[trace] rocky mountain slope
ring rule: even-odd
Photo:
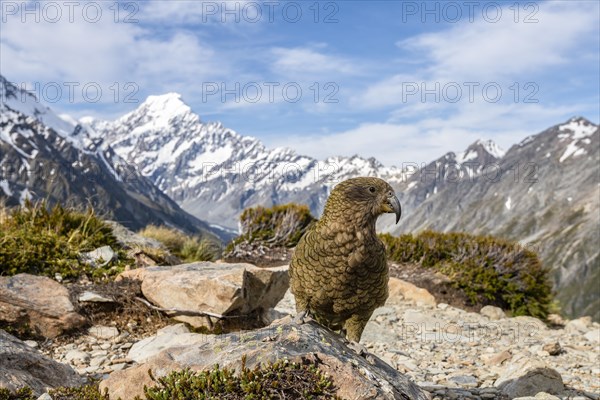
[[[598,292],[600,285],[600,258],[597,244],[600,240],[598,213],[600,203],[598,166],[600,141],[598,126],[582,118],[574,118],[564,123],[554,126],[511,147],[502,158],[480,159],[481,170],[470,177],[463,166],[461,177],[452,176],[457,168],[439,168],[435,177],[426,173],[435,164],[442,164],[440,159],[398,186],[406,211],[402,222],[392,233],[413,232],[425,229],[445,231],[462,231],[479,234],[491,234],[519,241],[538,253],[546,266],[553,269],[555,288],[563,312],[570,316],[593,315],[596,320],[600,319],[600,298]]]
[[[159,266],[126,271],[121,277],[137,275],[142,283],[121,279],[110,286],[93,284],[71,285],[60,284],[49,278],[24,274],[0,278],[1,307],[18,311],[15,315],[28,315],[35,326],[69,322],[60,319],[65,304],[79,312],[93,323],[71,335],[40,337],[22,342],[0,330],[0,387],[16,388],[24,384],[32,386],[38,395],[58,385],[79,385],[85,377],[100,379],[100,389],[108,389],[112,399],[119,397],[127,399],[143,394],[143,387],[155,385],[147,371],[157,378],[188,366],[191,370],[212,369],[215,363],[240,370],[244,358],[246,368],[277,359],[308,362],[331,376],[338,395],[345,399],[520,399],[561,399],[598,400],[600,370],[597,363],[600,326],[587,317],[565,322],[556,316],[551,327],[532,317],[507,317],[500,308],[488,306],[476,312],[469,312],[440,302],[428,291],[396,278],[391,278],[389,284],[390,295],[385,305],[374,312],[361,340],[362,349],[350,345],[338,335],[309,320],[299,325],[287,315],[295,315],[294,299],[287,287],[287,266],[271,270],[244,264],[194,263],[174,267],[164,279],[167,270]],[[230,310],[229,318],[249,310],[248,305],[268,302],[271,307],[263,313],[265,327],[244,326],[244,330],[214,334],[191,333],[189,328],[143,308],[135,313],[119,310],[118,305],[124,308],[132,296],[140,296],[159,306],[187,310],[191,304],[202,304],[198,310],[218,315],[218,310]],[[189,288],[200,281],[216,292],[235,292],[234,296],[213,296]],[[28,281],[30,290],[25,294],[18,287]],[[7,316],[0,313],[0,323]],[[202,298],[211,302],[197,302]]]
[[[79,206],[91,205],[96,210],[132,229],[138,229],[151,223],[178,227],[189,232],[203,232],[214,236],[213,229],[207,224],[183,211],[177,204],[158,189],[154,184],[121,158],[95,133],[61,118],[48,108],[41,105],[33,95],[16,87],[0,75],[0,177],[0,197],[8,206],[21,204],[27,199],[36,200],[45,199],[50,202]]]

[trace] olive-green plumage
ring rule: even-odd
[[[313,316],[317,322],[334,330],[341,330],[345,332],[348,339],[358,342],[371,315],[376,308],[384,304],[388,296],[388,269],[384,244],[376,235],[375,226],[377,217],[383,213],[396,213],[396,223],[400,217],[400,205],[391,186],[381,179],[368,177],[360,177],[344,181],[335,186],[328,199],[321,219],[306,232],[297,245],[290,266],[290,280],[291,290],[295,297],[297,313],[305,312]]]

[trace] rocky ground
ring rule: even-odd
[[[552,392],[565,399],[600,399],[600,325],[586,318],[565,322],[554,316],[555,325],[550,327],[534,318],[526,317],[508,318],[501,309],[487,306],[475,313],[473,306],[462,309],[442,302],[426,290],[392,277],[390,284],[390,297],[385,306],[375,311],[361,341],[367,351],[377,356],[402,374],[407,376],[434,399],[505,399],[537,394],[538,399],[557,399],[542,392]],[[259,306],[276,305],[275,309],[260,315],[264,323],[295,313],[293,296],[286,290],[287,280],[285,269],[255,269],[225,264],[212,264],[207,267],[170,267],[168,271],[160,268],[141,274],[136,270],[127,273],[142,279],[142,284],[119,283],[106,286],[86,285],[70,285],[68,295],[75,305],[70,312],[76,310],[91,322],[70,335],[58,334],[51,338],[32,340],[25,342],[58,362],[72,366],[76,372],[87,378],[106,379],[115,373],[138,367],[162,350],[194,343],[205,343],[214,339],[214,335],[199,334],[132,299],[143,296],[160,307],[172,308],[171,299],[180,296],[181,308],[190,309],[193,302],[209,302],[211,298],[226,297],[230,302],[209,305],[213,313],[224,314],[233,305],[250,313]],[[0,307],[8,315],[23,316],[25,312],[34,317],[35,299],[29,297],[26,305],[19,302],[19,293],[5,289],[4,299],[13,296],[13,305],[0,302]],[[50,314],[49,299],[65,294],[62,286],[47,278],[37,278],[36,282],[28,282],[47,295],[43,298],[46,316]],[[179,320],[194,325],[196,330],[205,328],[206,318],[197,316],[178,316]],[[57,316],[43,322],[58,332],[77,319],[64,321]],[[202,293],[188,288],[197,288],[200,284],[207,289]],[[458,302],[454,295],[449,299]],[[14,280],[6,288],[14,286]]]
[[[390,298],[385,306],[376,310],[365,330],[361,342],[365,347],[401,372],[405,373],[437,399],[494,399],[503,397],[498,387],[501,382],[522,373],[533,365],[558,372],[567,390],[560,398],[577,399],[600,399],[600,325],[586,318],[570,321],[563,327],[549,328],[537,319],[529,317],[508,318],[500,308],[486,307],[479,313],[466,311],[443,303],[436,304],[435,299],[426,290],[408,292],[403,288],[395,293],[392,285]],[[293,311],[293,296],[288,292],[277,308],[283,312]],[[561,379],[551,374],[549,379],[541,379],[546,383]]]

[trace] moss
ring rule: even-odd
[[[142,236],[156,240],[163,244],[171,253],[185,262],[206,261],[214,261],[219,257],[221,250],[219,244],[210,239],[205,238],[198,236],[189,236],[175,229],[162,226],[149,225],[138,233]],[[153,258],[151,254],[148,255]]]
[[[22,206],[8,210],[4,208],[0,213],[0,274],[7,275],[26,273],[53,277],[58,273],[65,279],[76,278],[83,274],[99,279],[118,274],[131,261],[118,243],[110,226],[100,219],[91,208],[84,211],[63,207],[59,205],[49,208],[45,202],[35,203],[27,202]],[[80,253],[90,251],[107,245],[117,252],[118,257],[102,268],[93,268],[79,260]]]
[[[447,275],[452,281],[454,286],[462,290],[473,304],[494,305],[509,310],[515,315],[529,315],[545,319],[552,308],[552,292],[549,277],[549,270],[543,267],[537,255],[515,243],[488,236],[476,236],[463,233],[442,233],[426,231],[414,236],[409,234],[396,237],[386,234],[380,236],[386,245],[389,259],[401,263],[414,263],[425,268],[433,268]]]
[[[315,365],[308,362],[295,363],[285,360],[281,360],[267,366],[250,369],[245,367],[245,359],[242,359],[242,370],[238,376],[232,369],[220,368],[216,364],[211,371],[192,372],[188,369],[173,372],[163,378],[153,379],[156,383],[152,388],[144,387],[145,398],[149,400],[219,399],[274,399],[291,398],[314,399],[339,399],[335,394],[336,390],[331,378],[321,372]]]
[[[18,391],[12,392],[5,388],[0,388],[0,400],[36,400],[37,398],[33,393],[31,389],[27,387],[25,387],[17,390]]]
[[[216,364],[211,370],[196,372],[187,369],[172,372],[161,378],[155,378],[149,373],[154,383],[151,387],[144,387],[144,399],[152,400],[229,399],[227,400],[291,399],[340,400],[335,394],[336,388],[331,378],[318,369],[316,365],[306,360],[298,363],[281,360],[271,364],[250,369],[245,367],[245,355],[242,359],[242,371],[237,375],[233,369],[221,368]],[[53,400],[110,400],[107,391],[101,392],[96,381],[84,386],[72,388],[63,387],[48,391]],[[37,400],[30,388],[25,387],[14,392],[0,388],[0,400]],[[140,400],[139,396],[134,400]]]
[[[49,393],[53,400],[110,400],[106,388],[103,394],[101,392],[96,381],[94,383],[79,387],[63,387],[52,390]]]
[[[240,222],[242,229],[242,234],[228,245],[226,249],[226,253],[231,253],[239,244],[262,245],[269,247],[285,247],[290,248],[296,246],[301,237],[315,219],[311,214],[307,206],[291,203],[267,208],[261,206],[245,209],[240,216]]]

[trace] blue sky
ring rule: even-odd
[[[0,11],[0,72],[10,81],[25,85],[59,113],[113,119],[135,108],[149,95],[176,91],[206,121],[218,120],[241,134],[255,136],[271,147],[286,146],[319,158],[335,155],[373,156],[388,165],[431,160],[451,150],[460,151],[478,138],[493,139],[503,148],[574,115],[582,115],[598,124],[600,97],[600,10],[598,1],[494,2],[330,1],[284,2],[221,1],[81,2],[30,2],[23,10],[21,2],[2,0]]]

